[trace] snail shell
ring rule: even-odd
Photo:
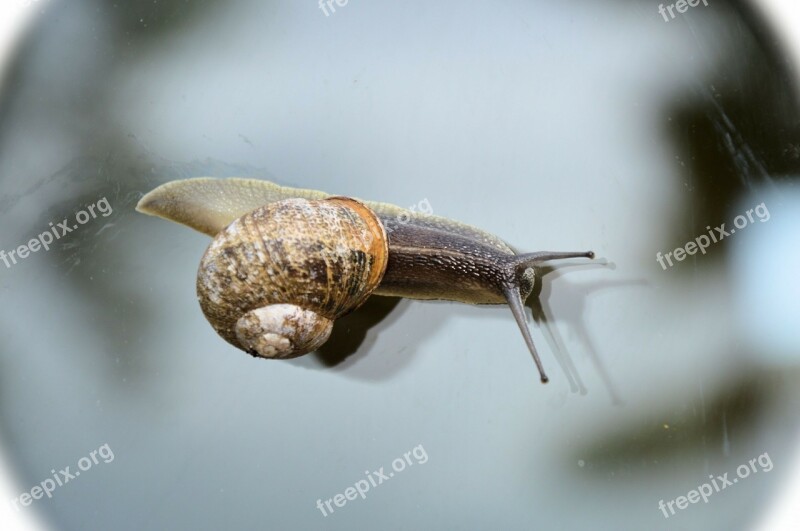
[[[216,235],[202,258],[197,275],[197,295],[204,315],[220,336],[233,345],[253,355],[268,358],[292,358],[315,350],[329,338],[334,320],[359,307],[380,284],[388,262],[388,242],[384,227],[377,215],[359,201],[350,198],[332,197],[323,200],[289,199],[264,205],[238,218]]]

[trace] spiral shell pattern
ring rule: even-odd
[[[333,197],[322,200],[289,199],[262,206],[235,220],[215,237],[201,260],[197,277],[197,295],[204,315],[221,337],[238,348],[263,357],[288,357],[302,354],[318,347],[330,333],[331,324],[309,324],[309,316],[287,318],[286,323],[307,323],[295,329],[318,330],[326,336],[320,340],[312,337],[285,338],[290,344],[305,345],[304,349],[293,348],[275,356],[262,355],[253,345],[266,342],[271,345],[285,343],[283,335],[259,339],[249,326],[274,320],[264,310],[254,311],[273,305],[292,305],[332,322],[360,306],[379,285],[388,263],[388,244],[385,229],[377,215],[360,201],[343,197]],[[282,329],[293,329],[285,323]]]

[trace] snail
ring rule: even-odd
[[[540,252],[517,254],[498,237],[468,225],[437,216],[410,211],[394,205],[331,195],[319,191],[285,187],[267,181],[237,178],[193,178],[165,183],[143,196],[135,209],[142,213],[160,217],[191,227],[214,238],[200,261],[197,278],[197,294],[203,314],[218,334],[232,345],[257,357],[285,359],[316,351],[330,336],[334,321],[361,306],[371,294],[416,299],[442,299],[471,304],[508,304],[544,383],[548,380],[528,328],[523,303],[533,290],[537,264],[551,260],[581,257],[594,258],[594,252]]]

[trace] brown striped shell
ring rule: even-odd
[[[220,336],[233,345],[254,355],[269,358],[291,358],[314,351],[327,340],[335,320],[360,306],[379,285],[388,262],[388,244],[385,229],[378,216],[362,203],[350,198],[332,197],[323,200],[288,199],[264,205],[238,218],[216,235],[201,260],[197,278],[197,294],[204,315]]]

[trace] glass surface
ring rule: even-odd
[[[538,1],[391,3],[160,0],[156,2],[69,1],[34,4],[40,15],[20,46],[0,100],[0,248],[18,262],[0,263],[0,433],[22,493],[96,458],[83,473],[19,510],[40,512],[53,529],[615,529],[749,529],[784,481],[797,438],[799,192],[798,92],[779,43],[751,3],[703,1],[672,18],[653,2]],[[549,263],[528,304],[532,335],[552,381],[543,386],[508,307],[375,298],[340,322],[320,352],[289,361],[256,360],[220,340],[201,314],[194,289],[198,261],[211,239],[190,229],[133,211],[140,197],[161,183],[198,176],[244,176],[432,211],[494,233],[520,251],[596,251],[598,259]],[[32,238],[41,248],[22,258]]]

